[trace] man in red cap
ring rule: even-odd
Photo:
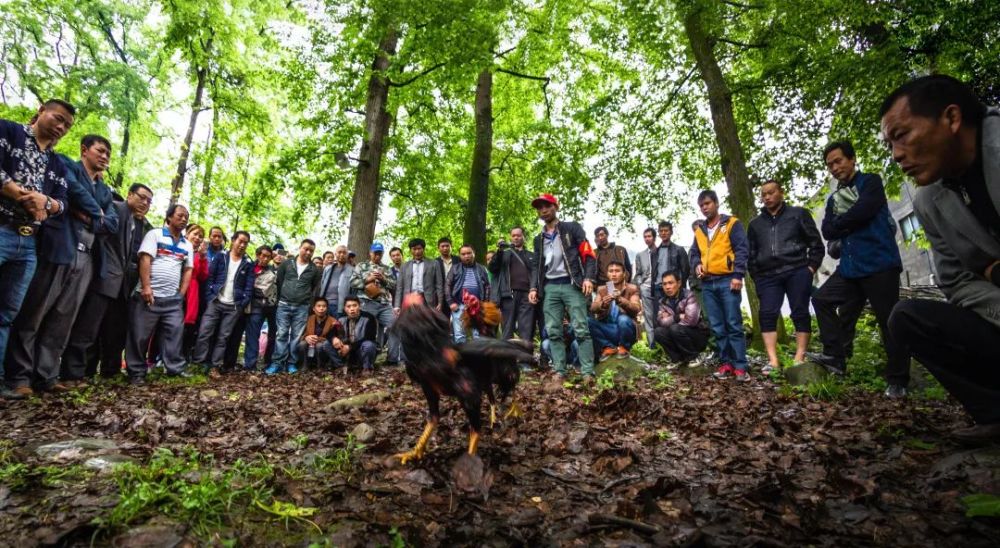
[[[538,267],[536,276],[532,277],[529,300],[533,305],[541,301],[547,334],[550,341],[553,368],[559,376],[566,376],[566,349],[563,337],[563,316],[568,312],[571,326],[579,344],[579,359],[585,380],[592,381],[594,373],[594,351],[588,324],[588,301],[594,289],[593,284],[597,271],[597,260],[581,224],[569,221],[559,221],[557,214],[559,203],[555,196],[543,193],[531,202],[544,224],[543,231],[534,238],[534,249]]]

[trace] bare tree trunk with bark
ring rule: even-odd
[[[197,69],[197,81],[194,99],[192,103],[191,112],[188,126],[182,146],[175,176],[171,184],[171,190],[170,205],[176,204],[182,190],[191,146],[198,117],[203,108],[203,98],[208,72],[207,67],[201,67]]]
[[[464,242],[473,246],[478,262],[485,262],[487,248],[486,225],[493,139],[492,94],[492,72],[485,68],[478,76],[475,99],[475,143],[473,152],[471,173],[463,232]]]

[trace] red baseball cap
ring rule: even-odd
[[[549,204],[558,207],[559,203],[557,199],[554,195],[550,194],[541,194],[531,202],[532,207],[536,208],[536,209],[545,204]]]

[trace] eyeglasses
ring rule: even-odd
[[[140,194],[135,194],[135,195],[139,200],[140,201],[147,204],[152,204],[153,199],[151,196],[147,197]]]

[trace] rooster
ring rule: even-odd
[[[468,454],[475,455],[481,428],[481,411],[482,395],[486,394],[491,406],[491,422],[495,420],[495,386],[501,400],[511,397],[510,409],[504,418],[520,416],[520,411],[513,399],[513,392],[519,380],[520,370],[518,362],[533,362],[531,342],[480,338],[458,345],[452,342],[450,321],[439,312],[426,305],[420,295],[414,294],[405,297],[398,317],[391,328],[404,350],[407,374],[412,381],[421,387],[428,404],[428,415],[426,427],[412,450],[398,455],[402,463],[422,458],[429,440],[438,423],[440,415],[439,404],[441,396],[452,396],[459,400],[467,416],[469,424]]]

